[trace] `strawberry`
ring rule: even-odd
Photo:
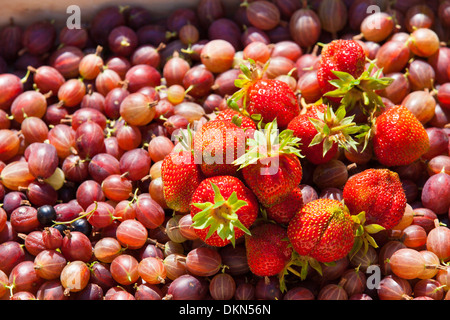
[[[337,200],[321,198],[307,203],[292,219],[289,224],[287,232],[290,241],[295,251],[302,256],[307,256],[323,263],[336,261],[346,256],[351,250],[354,244],[354,223],[350,214],[344,205]]]
[[[254,138],[247,139],[248,148],[245,154],[243,155],[234,162],[242,172],[244,181],[255,194],[261,204],[265,207],[270,207],[279,203],[286,199],[296,187],[300,184],[302,177],[302,167],[299,158],[301,156],[297,148],[299,139],[293,136],[291,130],[284,130],[278,135],[277,121],[275,120],[266,125],[264,130],[257,130],[254,134]]]
[[[236,124],[235,122],[237,122],[242,129],[251,129],[256,130],[256,125],[254,121],[250,118],[244,115],[237,111],[230,108],[225,108],[227,109],[224,109],[219,112],[214,120],[224,120],[231,121]]]
[[[335,87],[328,81],[338,79],[338,78],[332,71],[338,71],[347,73],[351,75],[355,78],[358,78],[363,72],[365,68],[366,57],[364,50],[358,42],[353,40],[343,40],[334,40],[323,48],[319,62],[317,77],[323,94],[335,90]]]
[[[390,229],[398,224],[402,218],[406,207],[406,198],[401,181],[397,173],[386,169],[368,169],[350,177],[346,183],[343,190],[343,199],[351,214],[355,215],[363,211],[365,212],[366,219],[368,223],[375,223],[382,226],[386,229]]]
[[[317,77],[319,85],[323,94],[328,100],[334,104],[342,104],[348,106],[353,106],[358,102],[362,102],[364,105],[372,107],[383,106],[383,102],[376,92],[383,89],[392,83],[393,79],[382,77],[382,70],[373,73],[375,65],[372,61],[366,69],[366,58],[365,51],[357,41],[353,40],[343,40],[341,39],[332,41],[323,48],[319,62],[317,73]]]
[[[376,118],[373,128],[369,134],[372,138],[374,154],[379,162],[387,167],[394,166],[408,165],[417,160],[426,153],[430,146],[428,135],[424,127],[411,111],[404,106],[400,105],[396,105],[388,109]]]
[[[273,121],[276,118],[280,128],[286,128],[288,124],[294,117],[300,113],[300,110],[297,98],[294,92],[287,83],[276,79],[260,79],[249,87],[247,93],[247,109],[250,115],[260,114],[265,123]]]
[[[288,237],[294,250],[292,259],[289,264],[300,266],[301,270],[299,275],[303,280],[306,276],[308,271],[308,266],[310,266],[321,274],[322,270],[321,263],[328,263],[336,261],[343,258],[348,255],[351,259],[362,248],[362,252],[366,253],[370,245],[376,248],[378,247],[374,239],[370,234],[376,233],[384,229],[382,226],[375,224],[367,224],[364,211],[356,215],[351,215],[347,206],[337,200],[325,198],[320,198],[309,202],[290,220],[287,231]]]
[[[194,158],[192,152],[188,151],[181,151],[168,154],[163,160],[161,167],[161,175],[163,183],[163,193],[168,207],[179,212],[188,212],[190,208],[191,199],[194,192],[204,178],[202,173],[198,165],[194,163]]]
[[[296,117],[288,124],[288,129],[293,131],[293,134],[301,140],[301,152],[307,160],[316,165],[328,162],[333,158],[334,158],[338,150],[338,146],[337,143],[332,142],[326,153],[324,155],[324,140],[318,144],[310,145],[312,141],[318,132],[310,118],[318,119],[317,113],[326,111],[326,104],[321,104],[323,105],[314,106],[309,110],[307,112]]]
[[[290,121],[300,113],[300,107],[295,93],[286,82],[280,80],[274,79],[263,78],[264,72],[268,66],[269,62],[264,66],[263,70],[259,70],[253,60],[249,59],[250,65],[250,69],[244,64],[241,65],[242,74],[239,75],[239,79],[235,79],[235,85],[240,89],[233,94],[227,101],[228,105],[236,110],[239,109],[237,102],[242,99],[242,105],[244,110],[251,118],[262,121],[265,123],[271,122],[276,119],[279,127],[285,129]]]
[[[299,212],[303,205],[303,201],[302,192],[300,187],[296,187],[286,199],[280,203],[268,208],[265,208],[267,216],[267,218],[273,220],[277,223],[287,225],[292,218],[294,217],[297,212]]]
[[[285,228],[277,224],[269,223],[262,223],[251,229],[251,235],[245,235],[245,244],[247,257],[247,261],[250,271],[257,276],[267,277],[277,275],[284,270],[291,258],[292,252],[292,248],[287,240],[287,233]]]
[[[345,107],[341,107],[335,114],[331,108],[324,103],[319,105],[312,105],[307,112],[296,117],[288,124],[288,129],[293,131],[294,136],[300,138],[301,144],[300,150],[307,160],[316,165],[326,163],[335,157],[340,145],[348,151],[350,147],[356,150],[357,145],[351,136],[351,134],[359,132],[360,128],[355,125],[352,121],[354,116],[345,118]]]
[[[255,196],[250,189],[245,186],[242,181],[235,177],[231,176],[213,176],[202,181],[195,191],[192,197],[191,213],[194,229],[199,238],[209,245],[213,246],[222,247],[230,243],[235,244],[235,240],[246,234],[250,234],[249,228],[254,222],[259,212],[259,205]]]
[[[233,164],[236,159],[245,152],[246,137],[244,131],[230,121],[224,120],[215,120],[204,123],[194,136],[194,155],[196,163],[199,163],[202,171],[207,177],[222,175],[235,175],[238,167]]]

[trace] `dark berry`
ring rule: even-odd
[[[51,205],[44,205],[40,207],[39,207],[37,211],[37,218],[41,225],[44,226],[51,226],[56,218],[57,217],[56,212],[53,206]]]
[[[92,225],[87,221],[88,220],[83,218],[81,219],[75,220],[75,221],[71,223],[72,230],[74,231],[78,231],[84,234],[89,237],[92,231]]]
[[[66,235],[64,233],[65,230],[69,230],[68,229],[67,225],[63,224],[59,224],[52,226],[52,227],[58,230],[61,234],[62,236]]]

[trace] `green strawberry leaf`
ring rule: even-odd
[[[359,237],[354,239],[356,240],[355,241],[353,246],[348,255],[350,260],[352,260],[354,256],[361,248],[363,244],[363,242],[361,238]]]
[[[237,193],[234,191],[233,191],[229,198],[228,197],[227,202],[230,204],[234,204],[239,200],[237,196]]]
[[[358,225],[355,231],[355,235],[356,237],[360,237],[363,236],[365,231],[363,225]]]
[[[372,247],[377,248],[378,248],[378,245],[373,237],[369,236],[366,237],[368,244],[370,244]]]
[[[215,201],[215,202],[212,208],[210,209],[216,209],[220,207],[226,203],[226,201],[224,200],[220,200],[222,201]]]
[[[333,262],[324,262],[323,264],[326,266],[335,266],[336,265],[336,261],[331,261]]]
[[[298,146],[300,139],[294,136],[292,130],[283,130],[279,135],[276,119],[264,125],[266,126],[261,130],[261,122],[258,124],[259,130],[255,131],[252,138],[247,139],[247,151],[232,163],[241,169],[260,160],[268,160],[281,154],[294,154],[300,157],[304,157],[300,153]]]
[[[234,225],[243,231],[248,235],[251,236],[251,234],[250,230],[248,230],[238,219],[234,221]]]
[[[222,202],[226,201],[225,200],[221,194],[219,189],[218,186],[211,182],[211,185],[213,189],[214,193],[214,199],[215,203]]]
[[[205,238],[205,240],[206,240],[212,236],[217,230],[219,228],[219,224],[217,220],[211,217],[209,217],[206,224],[205,228],[209,226],[209,229],[207,234]]]
[[[332,132],[331,131],[328,125],[326,124],[325,123],[323,127],[322,131],[323,129],[323,134],[328,135]]]
[[[318,132],[322,132],[322,129],[325,124],[322,120],[310,117],[308,118],[309,120],[313,125],[317,131]]]
[[[193,203],[194,206],[202,210],[193,216],[193,222],[192,226],[197,229],[204,229],[209,227],[205,240],[211,237],[215,232],[222,240],[228,240],[235,246],[235,229],[236,227],[242,230],[245,234],[251,235],[250,231],[242,224],[236,212],[241,208],[249,204],[246,201],[238,199],[237,194],[235,190],[226,201],[220,192],[219,186],[211,182],[212,189],[214,190],[214,203],[209,202],[201,203]],[[221,219],[217,219],[219,215]],[[225,210],[220,209],[224,207]]]
[[[197,214],[192,218],[193,222],[192,227],[198,229],[205,229],[211,223],[210,218],[211,217],[207,216],[202,219],[200,217],[194,220],[195,216],[199,215]]]
[[[344,105],[341,105],[338,109],[335,114],[336,118],[337,121],[340,122],[344,120],[346,113],[346,109]],[[353,121],[354,116],[351,118]],[[331,117],[331,114],[330,115]]]
[[[352,215],[352,217],[353,221],[357,224],[364,225],[366,220],[365,216],[365,212],[363,211],[362,211],[356,215]]]
[[[338,89],[331,91],[326,92],[323,96],[328,97],[332,97],[337,98],[345,96],[348,92],[350,88],[349,87],[345,87],[341,84],[340,83],[336,83],[337,81],[336,82],[332,82],[332,84],[339,88]]]
[[[242,118],[237,115],[234,115],[231,120],[232,123],[239,127],[241,127],[242,123]]]
[[[368,232],[370,234],[374,234],[384,230],[386,229],[382,226],[378,224],[369,224],[371,225],[367,225],[364,227],[367,233]]]
[[[199,209],[202,210],[202,211],[197,214],[197,215],[204,211],[208,210],[213,207],[213,204],[209,202],[205,202],[207,203],[194,203],[193,205]]]
[[[376,91],[384,89],[388,87],[393,81],[393,79],[388,77],[378,78],[376,76],[371,79],[372,80],[367,80],[362,84],[360,85],[366,90],[371,90]]]
[[[235,212],[237,211],[241,208],[249,204],[245,201],[243,200],[239,200],[237,201],[233,204],[232,203],[231,207]]]
[[[232,109],[236,111],[239,111],[239,107],[236,101],[231,98],[228,98],[227,101],[227,105]]]
[[[251,79],[252,75],[252,73],[248,67],[245,63],[241,63],[240,65],[240,69],[245,77],[248,79]],[[251,64],[251,59],[248,59],[250,62]]]
[[[309,261],[308,260],[310,266],[315,270],[322,276],[323,275],[322,272],[322,267],[321,265],[316,259],[310,258]]]
[[[237,88],[241,88],[245,86],[244,85],[248,82],[247,80],[238,78],[238,79],[235,80],[234,83]]]
[[[342,81],[347,83],[351,83],[356,80],[355,79],[352,75],[346,72],[334,70],[330,71]]]

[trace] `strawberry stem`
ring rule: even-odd
[[[237,215],[232,215],[225,213],[221,213],[221,216],[226,219],[231,221],[235,221],[239,219],[238,218]]]
[[[342,130],[343,129],[354,126],[355,125],[357,124],[354,122],[351,123],[343,125],[330,128],[331,133],[334,133]]]

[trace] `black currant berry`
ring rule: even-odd
[[[52,227],[58,230],[61,234],[62,236],[66,235],[64,233],[65,230],[69,230],[68,229],[67,225],[62,224],[58,224],[53,226]]]
[[[51,205],[43,205],[37,209],[37,218],[41,225],[44,226],[50,226],[52,225],[54,220],[56,220],[57,215],[55,210],[53,206]]]
[[[87,219],[82,218],[84,219],[78,219],[71,223],[72,230],[74,231],[78,231],[84,234],[89,237],[92,231],[92,226],[87,220]]]

